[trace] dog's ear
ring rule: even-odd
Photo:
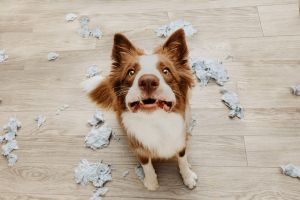
[[[183,29],[178,29],[180,30],[175,31],[167,40],[162,47],[164,52],[168,52],[167,53],[170,57],[172,60],[181,65],[183,65],[187,63],[188,61],[188,50],[185,38],[185,34]]]
[[[108,109],[112,108],[112,107],[114,100],[114,94],[111,86],[111,82],[110,77],[107,77],[107,78],[101,81],[98,86],[95,87],[89,94],[90,98],[98,105],[103,108]]]
[[[126,57],[131,56],[133,56],[137,54],[137,48],[135,48],[133,44],[122,34],[118,33],[117,32],[114,36],[114,42],[111,56],[113,61],[113,66],[118,67],[120,67],[122,64],[126,59]]]

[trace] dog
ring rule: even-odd
[[[92,100],[102,108],[113,110],[116,114],[120,124],[126,133],[131,148],[135,154],[143,169],[145,176],[143,182],[146,188],[150,190],[156,190],[159,186],[156,174],[152,164],[153,160],[177,158],[180,173],[186,186],[191,189],[196,186],[197,176],[190,168],[186,155],[187,135],[190,118],[189,113],[189,96],[193,81],[193,76],[188,61],[188,50],[183,29],[179,29],[168,38],[164,44],[154,49],[153,54],[146,54],[143,50],[136,47],[123,35],[119,33],[114,34],[114,41],[111,58],[112,58],[112,65],[110,74],[89,91],[89,95]]]

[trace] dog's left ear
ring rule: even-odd
[[[123,62],[125,62],[127,57],[129,56],[133,56],[137,55],[137,49],[124,35],[120,33],[116,33],[114,36],[114,42],[111,56],[113,61],[113,66],[118,67],[120,67],[121,66]]]
[[[188,61],[188,50],[185,38],[185,34],[183,29],[179,29],[172,34],[164,44],[163,47],[163,51],[166,51],[167,53],[171,58],[171,59],[179,64],[183,65],[187,63]]]

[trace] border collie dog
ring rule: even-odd
[[[177,158],[180,172],[182,176],[184,184],[191,189],[196,186],[197,176],[190,168],[186,155],[187,135],[190,118],[189,113],[189,95],[193,82],[193,78],[191,70],[188,63],[188,50],[185,38],[185,34],[183,30],[179,29],[170,36],[164,44],[154,49],[153,54],[146,54],[143,50],[136,47],[123,35],[119,33],[114,35],[114,42],[112,52],[112,65],[110,74],[105,78],[99,82],[89,91],[89,95],[94,102],[101,107],[113,110],[116,114],[121,126],[127,134],[129,145],[135,154],[141,164],[145,174],[144,183],[145,187],[151,190],[156,190],[159,186],[156,174],[152,164],[153,160]]]

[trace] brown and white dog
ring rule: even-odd
[[[114,37],[114,43],[112,53],[112,67],[109,76],[96,85],[89,93],[90,97],[101,107],[111,109],[115,111],[120,124],[126,132],[130,146],[136,155],[142,166],[145,174],[144,185],[150,190],[155,190],[159,187],[156,174],[152,164],[152,160],[161,159],[169,159],[177,157],[180,171],[185,185],[191,189],[196,186],[197,176],[190,168],[185,151],[186,147],[188,124],[190,120],[189,115],[189,94],[193,81],[192,74],[188,62],[188,49],[186,44],[184,31],[181,29],[173,33],[163,45],[155,49],[152,54],[147,54],[142,50],[135,47],[124,35],[117,33]]]

